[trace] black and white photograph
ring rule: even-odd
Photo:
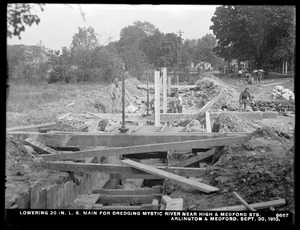
[[[131,222],[139,219],[153,224],[157,221],[173,224],[193,224],[200,227],[204,223],[225,223],[295,225],[295,84],[296,5],[256,5],[148,4],[56,3],[8,3],[7,9],[6,61],[7,65],[6,98],[5,189],[6,226],[30,225],[38,219],[46,225],[54,226],[62,221],[67,225],[73,220],[84,223],[92,219],[100,223],[108,217],[111,223],[126,219]]]

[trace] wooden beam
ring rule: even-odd
[[[61,153],[57,151],[51,148],[50,148],[43,144],[30,138],[28,138],[24,140],[24,143],[31,146],[32,147],[37,151],[43,154],[49,154],[53,155]]]
[[[257,211],[252,207],[241,197],[235,192],[233,192],[233,193],[245,207],[251,211],[255,211],[253,212]]]
[[[256,210],[260,210],[267,209],[271,207],[279,207],[285,205],[286,203],[285,199],[280,199],[271,201],[257,203],[251,204],[249,205]],[[206,211],[247,211],[248,209],[243,205],[237,205],[235,206],[223,207],[217,208],[209,209]]]
[[[154,77],[155,81],[155,126],[159,126],[160,124],[160,84],[159,86],[160,80],[160,73],[159,71],[155,71],[155,79]]]
[[[159,130],[159,132],[163,132],[168,125],[168,123],[165,123],[163,127]]]
[[[214,103],[218,101],[222,95],[222,93],[220,93],[215,97],[202,107],[198,113],[186,126],[192,122],[194,120],[198,118],[201,114],[205,114],[206,112],[207,111],[212,107]]]
[[[129,167],[125,165],[107,164],[86,163],[54,162],[37,162],[36,164],[40,165],[46,168],[52,170],[67,171],[71,171],[94,172],[100,172],[117,174],[130,175],[136,174],[137,175],[151,175],[143,171]],[[176,167],[158,166],[154,166],[156,168],[179,175],[185,177],[191,176],[194,177],[199,177],[203,176],[206,170],[205,168],[190,168]],[[156,178],[161,178],[160,176]]]
[[[79,195],[74,201],[71,205],[70,209],[92,209],[92,208],[98,201],[101,195],[99,194],[82,194],[84,195]]]
[[[211,125],[210,115],[210,111],[209,110],[205,112],[206,124],[206,129],[207,133],[211,133],[212,132]]]
[[[193,164],[205,159],[213,155],[214,155],[216,148],[214,148],[205,152],[201,152],[200,154],[195,156],[179,162],[180,163],[178,163],[173,166],[178,167],[186,167]]]
[[[110,189],[96,188],[92,189],[92,193],[102,194],[111,195],[143,195],[158,194],[162,192],[162,190],[161,186],[153,186],[155,187],[147,188],[128,189]]]
[[[118,121],[117,123],[107,129],[107,132],[112,132],[122,126],[121,125]]]
[[[162,87],[163,91],[163,113],[167,113],[167,69],[165,66],[162,71],[163,71],[163,89]]]
[[[166,77],[168,78],[167,87],[167,95],[170,96],[171,96],[171,88],[172,80],[171,76]]]
[[[169,211],[174,210],[181,210],[182,212],[183,208],[183,198],[178,198],[174,199],[170,200],[172,201],[167,202],[165,209],[165,210]]]
[[[152,201],[155,197],[159,197],[158,196],[146,195],[100,195],[98,202],[99,203],[105,204],[106,203],[152,203]]]
[[[190,180],[184,177],[179,176],[175,174],[170,173],[156,168],[151,166],[146,165],[135,162],[128,159],[124,159],[126,160],[122,160],[122,163],[143,171],[147,172],[151,174],[159,176],[163,178],[170,179],[185,185],[191,186],[191,187],[204,192],[207,193],[218,191],[219,189],[196,181]]]
[[[167,195],[163,195],[161,199],[161,202],[165,204],[167,204],[167,203],[172,201],[172,198]]]
[[[132,210],[152,210],[153,206],[152,204],[143,204],[139,206],[121,206],[117,205],[111,206],[104,206],[100,204],[96,204],[91,208],[94,210],[125,210],[125,211]]]
[[[133,132],[137,132],[139,128],[142,128],[140,127],[144,126],[144,122],[140,122],[140,123],[136,128],[131,131],[133,134]]]
[[[71,153],[51,154],[43,155],[39,156],[47,160],[54,160],[52,159],[61,160],[84,158],[92,157],[115,156],[128,154],[147,153],[163,151],[176,150],[183,150],[196,148],[199,149],[207,149],[215,147],[247,142],[251,137],[244,135],[245,136],[240,135],[242,136],[236,137],[214,138],[210,139],[175,142],[171,142],[160,144],[156,144],[144,145],[128,147],[121,147],[102,149],[79,151]]]
[[[181,90],[188,89],[192,89],[197,87],[197,85],[171,85],[171,89],[177,89]],[[141,84],[142,85],[138,85],[137,88],[143,89],[147,89],[147,85]],[[149,87],[148,85],[149,89],[155,89],[155,85],[149,85]],[[159,72],[158,70],[157,72]]]
[[[56,122],[49,122],[51,123],[47,123],[35,125],[26,126],[22,126],[7,128],[6,129],[7,132],[21,130],[35,130],[39,128],[52,126],[56,125]]]
[[[157,199],[153,199],[152,204],[153,207],[151,208],[154,210],[159,210],[159,200]]]

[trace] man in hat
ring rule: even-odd
[[[110,93],[112,101],[112,112],[114,115],[117,111],[118,112],[120,97],[120,88],[118,84],[118,78],[115,78],[113,83],[112,84],[110,88]]]
[[[242,107],[244,104],[244,111],[246,111],[246,109],[247,103],[248,103],[252,101],[252,98],[249,92],[249,88],[245,88],[245,90],[241,92],[240,96],[239,97],[239,111],[242,111]]]

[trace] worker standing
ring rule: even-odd
[[[182,113],[182,109],[183,105],[182,107],[183,102],[182,98],[179,94],[178,92],[174,94],[176,95],[174,96],[178,99],[175,101],[175,113]]]
[[[120,88],[118,84],[118,78],[115,78],[113,83],[112,84],[110,88],[110,93],[112,101],[112,113],[114,114],[118,112],[119,105],[120,99]]]
[[[249,88],[245,88],[245,90],[241,92],[240,96],[239,97],[239,111],[242,111],[242,106],[244,106],[244,111],[246,111],[247,102],[248,103],[252,101],[252,98],[249,92]]]

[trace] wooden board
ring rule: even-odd
[[[104,194],[109,195],[146,195],[155,194],[159,194],[163,191],[162,190],[161,186],[153,186],[155,187],[147,188],[128,189],[112,189],[94,188],[92,189],[92,193]]]
[[[98,203],[104,204],[109,203],[152,203],[152,202],[155,197],[159,197],[160,196],[144,195],[100,195],[100,197],[98,201]]]
[[[169,211],[174,210],[181,210],[182,212],[183,208],[183,198],[175,198],[177,199],[172,199],[172,200],[166,203],[166,205],[165,210]]]
[[[96,204],[99,199],[101,195],[102,194],[82,194],[84,195],[79,195],[74,201],[69,208],[72,209],[92,209],[93,205]]]
[[[50,170],[69,171],[95,172],[102,172],[110,174],[110,173],[128,175],[140,175],[142,179],[144,175],[146,179],[153,179],[157,178],[158,179],[162,177],[152,175],[143,171],[136,169],[130,167],[125,165],[107,164],[85,163],[81,163],[59,162],[37,162],[36,164],[40,165]],[[191,168],[175,167],[159,166],[154,167],[167,172],[174,173],[178,175],[186,177],[190,176],[195,177],[200,177],[204,175],[206,168]],[[150,178],[146,178],[147,176],[151,176]]]
[[[190,140],[200,140],[218,137],[235,136],[240,135],[234,133],[230,134],[208,133],[166,133],[162,132],[142,133],[123,134],[117,133],[95,133],[77,132],[49,133],[27,132],[16,131],[8,133],[8,135],[12,136],[18,140],[24,141],[28,137],[41,143],[48,146],[74,146],[72,147],[81,146],[94,146],[92,147],[100,146],[117,147],[132,146],[150,144],[170,142],[174,142]]]
[[[24,126],[20,126],[16,127],[6,128],[6,130],[7,132],[21,130],[34,130],[39,128],[52,126],[56,125],[56,122],[49,122],[51,123],[47,123],[36,125]]]
[[[190,180],[186,178],[158,169],[154,167],[138,163],[128,159],[124,159],[126,160],[122,160],[122,163],[143,171],[147,172],[151,174],[159,176],[163,178],[173,180],[182,184],[184,184],[203,192],[208,193],[218,191],[219,189],[196,181]]]
[[[180,163],[178,163],[173,166],[178,167],[186,167],[193,164],[198,162],[211,156],[214,155],[216,148],[214,148],[210,150],[205,152],[201,152],[200,154],[195,156],[179,162]]]
[[[61,153],[57,151],[51,148],[50,148],[43,144],[30,138],[28,138],[24,140],[24,143],[31,146],[32,147],[37,151],[43,154],[46,154],[53,155]]]
[[[271,201],[257,203],[251,204],[249,204],[250,206],[256,210],[258,210],[267,209],[271,207],[277,207],[285,205],[286,203],[285,199],[280,199]],[[237,205],[235,206],[223,207],[217,208],[209,209],[206,211],[247,211],[248,209],[243,205]]]
[[[118,205],[108,206],[104,206],[100,204],[96,204],[91,208],[94,210],[125,210],[125,211],[132,210],[150,210],[154,207],[153,206],[152,204],[143,204],[139,206],[122,206]]]
[[[60,160],[65,159],[63,160],[73,159],[94,157],[113,156],[123,155],[127,154],[148,153],[159,151],[182,150],[187,150],[195,148],[200,149],[207,149],[215,147],[241,143],[245,143],[251,138],[246,135],[239,135],[241,136],[233,137],[215,138],[202,140],[198,140],[175,142],[171,142],[160,144],[153,144],[136,146],[128,147],[122,147],[102,149],[79,151],[71,153],[52,154],[42,155],[40,156],[46,160]]]

